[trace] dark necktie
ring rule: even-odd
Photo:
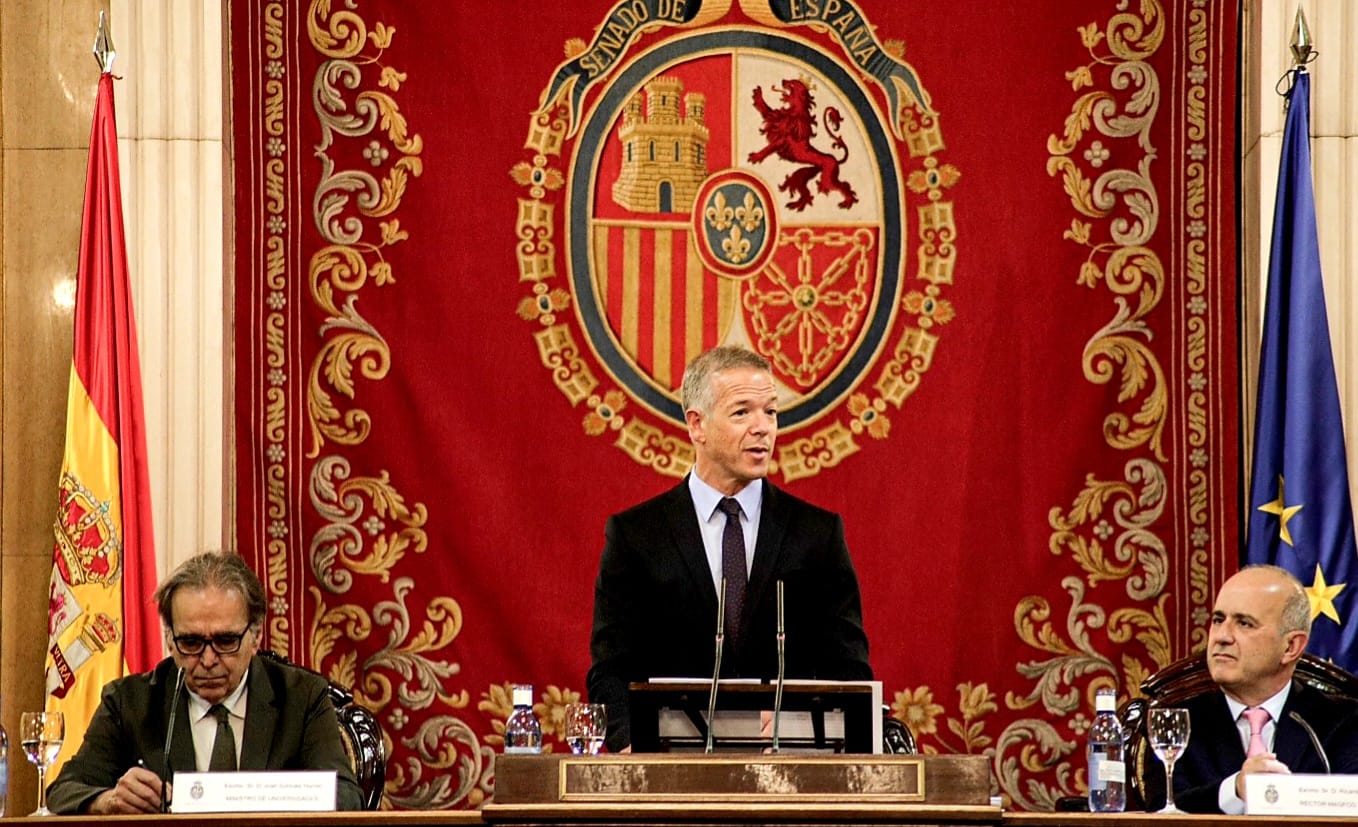
[[[722,574],[725,580],[725,627],[729,638],[735,642],[739,633],[747,580],[744,534],[740,521],[741,506],[735,499],[730,497],[720,500],[719,509],[727,515],[722,541]]]
[[[230,714],[226,707],[220,704],[215,704],[210,708],[209,713],[217,718],[217,730],[208,769],[212,772],[237,770],[236,747],[235,737],[229,719]]]

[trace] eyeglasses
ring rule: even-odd
[[[176,635],[172,637],[175,647],[180,654],[187,656],[201,655],[209,645],[219,655],[233,654],[239,651],[244,637],[249,631],[249,625],[240,633],[220,633],[208,636],[194,634]]]

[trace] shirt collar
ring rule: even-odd
[[[1258,706],[1268,711],[1271,721],[1276,724],[1281,719],[1283,710],[1291,689],[1291,683],[1289,680],[1279,692]],[[1238,720],[1245,709],[1252,708],[1223,693],[1233,720]]]
[[[221,702],[233,716],[244,719],[243,699],[249,682],[249,669],[248,667],[240,682],[233,692]],[[212,705],[207,701],[190,690],[186,692],[192,721],[197,721],[207,715]]]
[[[702,480],[695,470],[689,474],[689,489],[697,512],[704,521],[710,520],[716,511],[721,500],[727,496]],[[763,490],[763,479],[751,482],[733,496],[741,506],[742,511],[748,520],[752,520],[758,512]]]

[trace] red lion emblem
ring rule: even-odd
[[[833,191],[840,193],[840,207],[848,210],[858,199],[852,187],[839,177],[840,166],[848,160],[849,152],[839,133],[841,115],[835,107],[826,107],[823,116],[823,126],[833,140],[832,147],[841,153],[841,158],[819,150],[811,144],[816,128],[814,115],[815,101],[806,83],[798,79],[787,79],[780,86],[772,87],[781,93],[782,107],[774,110],[764,99],[762,87],[754,87],[752,101],[764,120],[759,132],[767,137],[767,145],[747,157],[751,163],[758,163],[773,154],[789,162],[806,165],[789,174],[778,187],[794,197],[786,206],[799,212],[812,203],[814,197],[808,188],[812,179],[816,177],[818,192],[827,194]]]

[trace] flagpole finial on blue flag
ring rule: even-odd
[[[1316,59],[1317,53],[1314,47],[1312,37],[1303,10],[1299,4],[1296,14],[1290,47],[1294,57],[1295,68],[1299,71],[1306,71],[1305,66]]]

